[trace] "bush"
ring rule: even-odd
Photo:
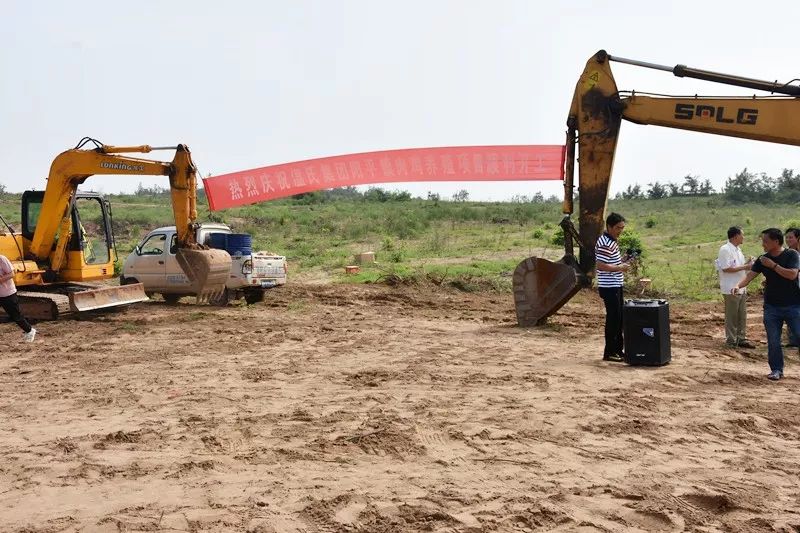
[[[298,205],[309,205],[322,203],[326,199],[322,191],[312,191],[291,196],[291,199]]]
[[[788,228],[800,228],[800,220],[796,219],[790,219],[786,221],[785,221],[781,227],[778,229],[784,230]]]
[[[445,251],[448,246],[448,237],[437,230],[434,230],[425,243],[424,248],[426,250],[437,254]]]
[[[413,215],[399,212],[391,212],[386,215],[384,226],[387,231],[399,239],[407,239],[414,236],[420,231],[428,227],[429,223],[424,219],[414,217]],[[360,225],[364,236],[370,231],[374,224],[371,220],[365,220]]]
[[[403,202],[411,200],[411,194],[406,191],[388,191],[379,187],[370,187],[363,195],[363,200],[370,202],[377,202],[381,203],[390,202]]]
[[[637,249],[642,251],[641,255],[645,255],[645,249],[642,243],[641,236],[634,231],[624,231],[620,237],[618,242],[621,255],[624,255],[628,249]]]
[[[647,219],[645,223],[645,227],[649,229],[653,228],[656,226],[657,222],[655,218],[651,216]]]
[[[565,238],[564,234],[563,229],[559,227],[557,231],[553,234],[550,240],[551,244],[563,246],[565,243]]]
[[[393,263],[399,263],[403,261],[405,257],[405,252],[402,248],[389,252],[389,261]]]
[[[544,233],[542,229],[538,228],[533,231],[533,238],[536,239],[540,239],[543,237]]]

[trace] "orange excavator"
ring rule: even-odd
[[[74,148],[59,154],[52,162],[45,191],[25,191],[22,196],[22,231],[18,234],[7,223],[0,231],[0,253],[9,258],[12,264],[21,307],[28,318],[52,320],[62,315],[125,305],[148,299],[141,284],[111,285],[96,282],[113,278],[116,253],[110,204],[100,194],[80,191],[77,187],[93,175],[160,175],[168,177],[173,211],[177,232],[177,262],[190,281],[199,301],[207,301],[224,291],[233,261],[226,251],[211,249],[196,240],[196,167],[187,146],[153,147],[146,145],[123,147],[106,145],[87,137]],[[157,150],[175,150],[171,163],[123,155],[129,153],[148,153]]]
[[[785,84],[692,68],[682,65],[671,67],[613,56],[602,50],[589,59],[575,89],[567,121],[567,152],[565,174],[562,228],[565,236],[565,256],[556,263],[535,256],[525,259],[517,266],[513,275],[513,288],[518,322],[522,327],[540,324],[557,311],[583,287],[591,286],[595,266],[594,245],[604,228],[604,220],[614,157],[622,119],[638,124],[652,125],[792,145],[800,145],[800,87],[794,79]],[[611,68],[611,61],[670,72],[679,77],[692,78],[763,91],[770,95],[710,97],[698,96],[673,96],[618,90]],[[579,215],[577,229],[572,220],[576,155],[578,164]],[[575,245],[579,247],[579,256],[575,255]]]

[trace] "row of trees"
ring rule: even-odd
[[[709,179],[701,181],[699,177],[691,175],[686,175],[682,184],[671,182],[663,183],[656,181],[647,185],[647,189],[643,189],[641,185],[637,184],[628,186],[625,190],[617,194],[617,199],[659,199],[668,197],[687,196],[708,196],[715,193],[714,189]]]
[[[306,203],[320,203],[327,202],[339,199],[358,200],[362,200],[372,202],[397,202],[410,201],[412,198],[411,193],[407,191],[391,191],[378,187],[371,187],[363,192],[359,191],[356,187],[350,186],[340,188],[300,194],[292,196],[292,199]],[[469,191],[462,189],[453,194],[451,200],[454,202],[467,202],[469,199]],[[442,200],[441,195],[437,193],[428,192],[426,199],[437,203]]]
[[[750,202],[780,202],[793,203],[800,202],[800,174],[790,169],[784,169],[778,177],[772,177],[764,173],[755,173],[745,169],[728,179],[720,192],[716,192],[709,179],[702,180],[698,176],[686,175],[681,183],[656,181],[647,184],[646,188],[639,184],[631,185],[616,195],[617,199],[637,200],[644,199],[660,199],[670,197],[699,197],[720,194],[730,201],[739,203]],[[372,187],[363,192],[353,186],[335,189],[318,191],[292,196],[294,200],[300,203],[321,203],[344,199],[383,202],[410,201],[412,197],[408,191],[388,191],[379,187]],[[511,203],[556,203],[562,201],[554,195],[546,198],[538,192],[531,196],[517,194],[510,199]],[[134,196],[155,198],[168,195],[170,189],[157,185],[145,187],[140,182]],[[462,189],[452,195],[452,202],[465,202],[469,200],[469,191]],[[428,192],[427,199],[438,203],[441,199],[439,194]],[[7,193],[6,186],[0,182],[0,195]],[[204,201],[204,190],[200,189],[198,193],[199,200]]]
[[[738,203],[751,202],[779,202],[794,203],[800,201],[800,174],[790,169],[784,169],[778,177],[772,177],[764,173],[753,173],[746,168],[727,180],[721,191],[716,192],[709,179],[703,180],[696,176],[688,175],[684,177],[683,183],[666,182],[662,183],[657,181],[650,183],[644,188],[638,184],[629,186],[623,191],[616,195],[616,199],[659,199],[669,197],[685,197],[708,196],[716,194],[720,194],[727,200]]]
[[[753,173],[746,168],[727,180],[721,191],[716,191],[709,179],[703,179],[692,174],[684,176],[682,183],[656,181],[648,184],[645,188],[638,184],[629,186],[623,191],[616,195],[616,199],[659,199],[671,197],[705,197],[719,194],[729,201],[738,203],[753,202],[782,202],[791,203],[800,202],[800,174],[790,169],[784,169],[778,177],[774,178],[764,173]],[[411,199],[410,192],[393,192],[374,187],[362,193],[353,186],[327,191],[319,191],[297,196],[304,197],[314,194],[314,200],[323,202],[342,198],[384,202],[391,201],[406,201]],[[531,196],[517,194],[510,199],[511,203],[534,204],[557,203],[562,200],[554,194],[546,198],[542,193],[538,192]],[[469,200],[468,190],[461,190],[451,196],[453,202],[465,202]],[[438,203],[441,199],[439,194],[428,192],[427,199]]]
[[[724,194],[730,200],[736,202],[777,202],[794,203],[800,201],[800,174],[790,169],[784,169],[776,179],[764,173],[757,174],[750,172],[745,168],[743,171],[728,179],[725,186]]]

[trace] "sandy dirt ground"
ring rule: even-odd
[[[32,346],[19,344],[14,324],[0,324],[0,531],[84,531],[425,532],[624,531],[800,531],[800,367],[796,351],[788,356],[786,380],[767,382],[766,350],[757,301],[751,303],[751,336],[760,346],[746,354],[722,348],[722,304],[673,305],[673,363],[663,368],[638,368],[601,361],[602,335],[600,301],[591,293],[580,294],[546,328],[516,328],[510,295],[460,293],[435,287],[305,285],[277,289],[263,305],[220,309],[183,303],[174,308],[156,301],[92,318],[39,324],[40,336]]]

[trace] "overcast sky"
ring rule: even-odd
[[[87,135],[109,144],[189,145],[202,174],[219,174],[279,163],[356,152],[414,147],[498,144],[562,144],[573,87],[588,58],[601,48],[620,56],[669,65],[680,64],[758,78],[786,81],[800,76],[797,52],[799,5],[795,2],[694,1],[606,3],[578,0],[569,2],[499,1],[205,1],[71,2],[2,0],[0,64],[0,181],[12,191],[43,187],[53,157]],[[784,167],[800,169],[798,148],[625,123],[622,130],[612,183],[614,193],[633,183],[682,179],[686,173],[697,174],[718,186],[743,167],[776,175]],[[619,88],[678,94],[749,94],[753,91],[674,77],[668,73],[613,64]],[[464,187],[473,199],[505,200],[516,194],[562,194],[560,183],[513,182],[390,185],[422,196],[429,190],[447,196]],[[139,183],[167,185],[165,178],[91,177],[84,188],[107,192],[133,191]]]

